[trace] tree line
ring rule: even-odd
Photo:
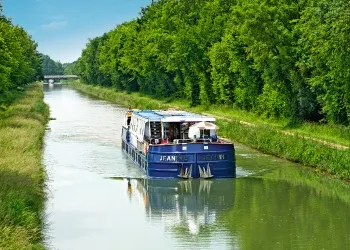
[[[139,92],[159,98],[187,98],[192,106],[218,104],[246,110],[267,118],[284,118],[293,121],[320,121],[348,125],[350,120],[350,2],[345,0],[163,0],[159,0],[140,10],[140,15],[135,19],[124,23],[99,37],[90,39],[81,56],[73,68],[86,83],[113,87],[118,90]]]
[[[32,39],[30,35],[22,28],[16,25],[13,25],[10,19],[3,14],[3,9],[0,0],[0,103],[6,101],[6,97],[8,93],[15,89],[21,88],[28,83],[39,79],[42,75],[42,63],[40,57],[40,55],[37,50],[37,44]]]
[[[64,68],[62,63],[58,61],[57,62],[52,59],[47,55],[42,54],[39,56],[41,56],[43,71],[43,75],[63,75],[64,73]]]
[[[59,61],[54,61],[54,60],[50,58],[50,56],[44,54],[40,54],[40,55],[42,62],[43,71],[43,75],[74,75],[77,73],[75,67],[76,66],[76,62],[68,63],[62,63]]]

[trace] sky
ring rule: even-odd
[[[120,24],[138,17],[141,8],[150,4],[152,0],[1,0],[3,7],[3,12],[7,18],[11,18],[13,24],[23,27],[32,37],[32,39],[38,43],[38,51],[49,56],[54,60],[63,63],[73,62],[79,58],[89,38],[94,38],[116,27],[116,25]]]

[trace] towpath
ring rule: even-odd
[[[344,145],[331,142],[317,138],[316,138],[309,136],[303,135],[303,138],[315,141],[323,144],[332,148],[335,148],[341,150],[348,150],[349,148],[349,147]],[[220,116],[208,113],[203,113],[203,115],[207,115],[214,116],[217,118],[226,120],[231,121],[235,120],[234,119],[222,116]],[[283,134],[289,135],[292,136],[296,136],[296,133],[289,131],[284,131],[277,128],[275,128],[276,130],[277,131]],[[246,126],[255,126],[257,125],[246,121],[240,120],[239,121],[240,123]]]

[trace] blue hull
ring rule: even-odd
[[[236,169],[234,149],[233,144],[225,143],[198,143],[180,144],[150,145],[146,156],[129,143],[123,138],[122,145],[123,151],[127,153],[131,159],[135,162],[148,177],[153,178],[232,178],[236,177]]]

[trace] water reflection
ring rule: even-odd
[[[167,227],[175,231],[181,231],[182,234],[199,235],[203,233],[209,225],[215,225],[218,213],[225,211],[232,210],[234,206],[235,194],[235,180],[162,180],[142,179],[132,180],[128,179],[128,194],[130,198],[133,197],[137,198],[145,208],[146,217],[151,221],[161,219],[165,222]]]
[[[49,83],[43,83],[43,90],[46,92],[57,90],[63,89],[62,88],[63,85],[59,82],[57,82],[53,84]]]
[[[223,212],[218,219],[227,229],[230,235],[237,237],[231,237],[232,244],[236,244],[239,238],[239,249],[349,249],[350,245],[350,225],[349,206],[343,203],[340,199],[319,193],[315,190],[306,186],[285,181],[254,178],[236,179],[236,201],[235,208],[228,212]]]

